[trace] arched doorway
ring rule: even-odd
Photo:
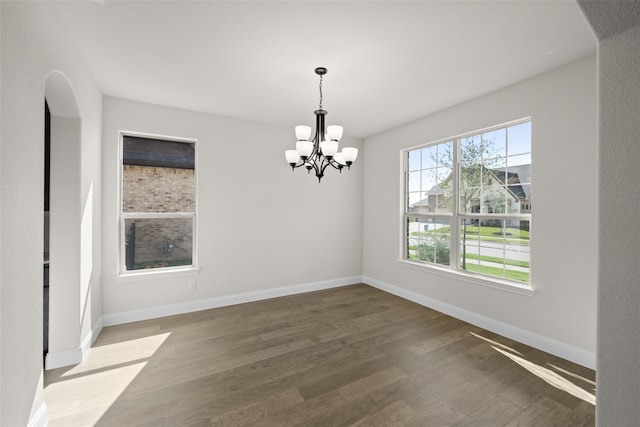
[[[80,292],[81,198],[81,121],[77,104],[71,85],[63,73],[55,71],[48,75],[45,81],[45,97],[50,113],[50,187],[48,235],[48,267],[49,290],[48,353],[45,359],[45,368],[48,369],[80,363],[82,359],[82,352],[80,348],[80,314],[81,300]]]

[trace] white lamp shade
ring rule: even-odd
[[[296,142],[296,150],[299,156],[302,157],[309,157],[311,154],[313,150],[313,143],[309,141],[304,140],[300,140]]]
[[[322,141],[320,145],[322,152],[323,155],[329,157],[333,156],[337,153],[338,147],[338,142],[333,140],[328,140],[330,141]]]
[[[343,157],[346,163],[347,162],[352,162],[356,160],[358,152],[358,149],[353,147],[345,147],[342,151]]]
[[[346,162],[345,161],[342,152],[338,152],[333,157],[336,162],[343,166],[346,166]]]
[[[338,141],[342,138],[343,132],[343,127],[338,125],[331,125],[327,127],[327,135],[328,139]]]
[[[296,150],[286,150],[285,152],[285,156],[288,164],[294,164],[298,162],[300,158],[300,156]]]
[[[304,125],[300,125],[295,127],[295,131],[296,137],[298,141],[309,140],[311,133],[311,127],[309,126]]]

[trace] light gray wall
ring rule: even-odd
[[[68,167],[79,169],[80,186],[73,199],[77,208],[91,206],[94,212],[99,212],[101,176],[99,159],[100,149],[101,95],[65,34],[64,28],[56,24],[50,4],[46,2],[1,2],[1,81],[0,108],[2,112],[0,131],[1,146],[0,193],[1,236],[0,249],[2,256],[0,268],[1,298],[0,336],[2,341],[0,395],[1,403],[0,426],[26,426],[30,421],[43,422],[44,405],[42,388],[43,278],[43,186],[45,78],[56,69],[68,78],[77,102],[81,120],[81,155],[85,165],[68,163]],[[82,264],[93,266],[93,274],[85,276],[87,282],[77,287],[94,290],[78,305],[82,307],[75,320],[83,326],[75,329],[86,332],[101,317],[99,256],[100,252],[100,217],[95,214],[84,228],[82,241],[91,241],[91,259],[82,258]],[[89,186],[97,197],[88,199]],[[72,246],[82,242],[70,242]]]
[[[284,158],[284,150],[295,147],[294,127],[281,127],[105,97],[103,131],[104,208],[103,307],[105,315],[267,290],[361,275],[362,264],[362,235],[361,228],[363,163],[359,158],[351,171],[329,171],[319,185],[316,178],[301,170],[291,171]],[[156,277],[148,280],[118,281],[118,205],[117,201],[118,135],[121,130],[193,139],[197,139],[198,218],[198,255],[200,270],[197,290],[188,290],[189,277]],[[361,141],[345,138],[341,144],[361,146]],[[309,109],[309,123],[314,120],[313,111]]]
[[[640,269],[640,223],[638,219],[640,196],[637,190],[640,179],[640,63],[640,3],[624,1],[597,2],[579,1],[580,6],[599,40],[598,59],[599,81],[599,252],[598,363],[598,371],[596,421],[599,426],[640,426],[640,406],[637,399],[640,394],[640,289],[639,285]]]
[[[364,242],[363,275],[368,277],[534,334],[587,357],[594,365],[596,345],[596,269],[597,232],[596,59],[591,57],[473,100],[365,140],[366,156],[364,206]],[[400,150],[421,144],[517,119],[532,116],[533,150],[533,208],[531,250],[532,284],[536,291],[532,296],[520,295],[433,273],[407,267],[399,261],[401,244],[401,187]]]
[[[638,165],[640,161],[640,19],[640,2],[616,1],[600,2],[579,0],[579,5],[598,39],[599,101],[599,216],[598,337],[597,392],[596,423],[600,426],[640,426],[640,406],[637,399],[640,394],[640,336],[638,332],[640,325],[640,290],[639,286],[640,268],[640,255],[638,210],[640,206],[640,197],[636,191],[640,176]]]
[[[623,426],[640,425],[640,367],[640,221],[638,217],[640,210],[640,100],[640,26],[600,42],[599,52],[600,88],[600,130],[599,231],[600,245],[599,261],[600,269],[599,279],[598,408],[597,421],[600,426],[616,425]]]
[[[70,245],[71,241],[80,241],[80,209],[68,210],[69,206],[78,206],[78,197],[80,193],[80,168],[70,166],[80,164],[80,125],[78,117],[61,117],[51,115],[51,161],[50,222],[50,248],[49,295],[50,319],[55,319],[55,326],[49,332],[49,351],[52,355],[80,348],[80,324],[78,320],[80,305],[79,279],[80,275],[80,244]]]

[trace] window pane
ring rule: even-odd
[[[421,190],[425,194],[431,190],[433,190],[437,183],[437,169],[428,169],[422,171],[422,177]]]
[[[528,122],[512,126],[507,129],[508,134],[508,154],[513,155],[511,154],[527,153],[531,152],[531,122]]]
[[[134,270],[177,266],[192,265],[193,218],[148,218],[146,219],[125,219],[125,263],[127,271]]]
[[[421,166],[420,157],[420,150],[413,150],[408,152],[408,170],[411,171],[419,170]]]
[[[420,171],[416,171],[412,172],[409,172],[408,177],[408,191],[412,192],[416,191],[420,191]]]
[[[407,258],[412,260],[437,264],[442,265],[450,265],[450,222],[448,219],[430,218],[408,218],[407,223]]]
[[[422,199],[421,197],[421,193],[419,192],[413,192],[408,194],[408,199],[407,204],[408,202],[407,211],[410,212],[421,212],[423,205],[427,202],[420,203]]]
[[[482,136],[482,158],[485,160],[498,157],[504,157],[506,154],[506,129],[502,128],[491,132],[484,133]]]
[[[532,202],[531,193],[531,185],[522,185],[522,190],[525,196],[525,198],[520,200],[520,213],[531,213],[531,200]]]
[[[439,144],[438,145],[438,165],[441,166],[447,167],[452,170],[453,164],[453,141],[449,141]]]
[[[485,189],[493,186],[502,184],[502,181],[500,181],[498,176],[497,176],[495,171],[488,169],[485,167],[481,167],[479,170],[480,179],[477,185],[478,185]]]
[[[489,220],[470,219],[461,221],[460,265],[463,270],[520,282],[529,283],[530,260],[529,251],[529,221],[523,220]]]
[[[482,213],[492,214],[493,213],[505,213],[507,209],[506,205],[509,203],[506,197],[506,190],[504,186],[494,186],[489,188],[484,192],[483,197],[483,208]]]
[[[123,164],[123,212],[154,212],[158,213],[175,212],[195,212],[195,169],[188,169],[135,165]]]
[[[453,199],[454,195],[453,190],[453,184],[450,175],[451,175],[450,171],[444,171],[443,176],[448,177],[442,181],[442,176],[438,187],[438,192],[437,196],[438,200],[437,204],[438,208],[438,212],[442,212],[453,213]]]
[[[468,187],[478,187],[481,185],[482,167],[479,163],[471,166],[462,166],[460,169],[460,188],[464,189]]]
[[[452,167],[450,166],[440,166],[437,170],[437,176],[438,182],[441,187],[446,186],[451,186],[447,184],[450,184],[452,180]]]
[[[498,157],[496,158],[488,159],[485,163],[485,167],[495,171],[504,170],[507,164],[507,158],[505,157]]]
[[[480,165],[482,158],[482,152],[481,135],[474,135],[460,139],[460,145],[459,164],[464,168],[468,168],[474,165]]]
[[[529,165],[531,164],[531,154],[525,154],[521,155],[509,156],[507,159],[507,165],[510,169],[516,166]]]
[[[460,189],[460,211],[463,213],[480,213],[481,199],[480,201],[481,192],[479,187],[466,187]]]
[[[422,149],[422,161],[421,165],[422,169],[432,168],[436,166],[437,152],[437,144],[432,146],[426,147]]]
[[[509,180],[508,184],[520,183],[523,184],[531,184],[531,164],[514,165],[508,167],[509,173]]]
[[[436,196],[436,205],[437,207],[436,212],[441,213],[453,213],[453,194],[451,189],[444,189],[441,193]]]

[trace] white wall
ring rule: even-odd
[[[0,137],[2,141],[0,179],[1,234],[0,249],[2,256],[0,268],[1,298],[0,336],[2,341],[0,395],[1,408],[0,425],[9,426],[42,425],[47,417],[42,390],[42,340],[43,208],[44,112],[45,80],[52,71],[57,70],[65,75],[71,84],[81,120],[81,155],[85,166],[68,162],[68,167],[78,169],[81,182],[74,199],[78,208],[85,207],[89,196],[89,188],[93,188],[93,198],[90,203],[94,212],[100,212],[100,150],[101,95],[65,34],[64,28],[57,25],[51,5],[46,2],[0,2],[2,47],[1,52],[1,115]],[[93,273],[82,286],[93,289],[81,303],[77,320],[85,334],[100,317],[100,217],[95,215],[83,230],[82,241],[91,241],[90,261],[83,255],[82,263],[93,265]]]
[[[50,319],[54,319],[56,324],[49,332],[50,345],[48,350],[51,356],[80,348],[80,324],[77,317],[80,312],[80,294],[79,289],[80,267],[80,244],[71,245],[70,242],[79,241],[80,235],[80,209],[69,211],[68,206],[78,206],[80,190],[80,168],[70,166],[71,164],[80,165],[79,143],[80,137],[79,119],[74,117],[51,116],[51,161],[50,222],[50,250],[49,293]]]
[[[339,174],[335,169],[327,173],[321,183],[301,170],[291,171],[284,159],[284,150],[295,147],[293,128],[272,126],[189,111],[145,104],[105,96],[104,102],[103,144],[104,195],[103,306],[106,324],[163,314],[153,309],[160,306],[207,307],[197,302],[246,294],[269,296],[274,289],[320,282],[335,283],[360,277],[362,267],[362,236],[361,227],[363,162],[359,159],[351,170]],[[118,207],[117,202],[118,136],[119,130],[197,139],[198,214],[198,263],[201,269],[196,290],[188,290],[189,277],[157,277],[147,280],[119,281],[116,276],[118,271]],[[342,144],[361,146],[361,141],[346,138]],[[315,119],[310,108],[308,121]]]
[[[588,58],[518,84],[473,100],[365,140],[366,151],[363,247],[363,273],[365,278],[402,289],[484,319],[488,319],[529,336],[530,343],[548,342],[547,351],[567,350],[563,356],[591,366],[595,364],[596,336],[597,219],[596,72],[596,58]],[[399,262],[401,240],[400,187],[401,178],[399,153],[402,149],[528,116],[532,116],[533,150],[532,174],[534,198],[531,249],[532,284],[536,291],[532,296],[517,294],[407,267]]]

